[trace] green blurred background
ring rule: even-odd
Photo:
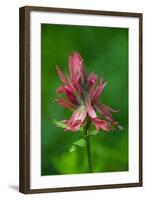
[[[93,172],[103,172],[128,171],[128,29],[124,28],[114,28],[96,27],[84,26],[60,25],[42,24],[41,27],[41,105],[41,175],[55,175],[64,174],[87,173],[88,169],[86,154],[86,148],[80,148],[73,152],[69,152],[72,143],[81,137],[80,133],[64,132],[64,130],[55,126],[52,122],[52,119],[59,120],[67,119],[71,116],[71,112],[58,105],[55,103],[56,95],[56,89],[62,84],[57,74],[55,66],[58,65],[66,73],[68,73],[68,69],[67,56],[75,51],[79,52],[83,59],[86,67],[89,72],[94,71],[99,77],[103,77],[108,83],[103,92],[101,98],[102,102],[110,106],[115,109],[119,110],[119,113],[114,113],[114,119],[120,122],[124,129],[123,131],[114,131],[109,133],[99,132],[97,136],[92,136],[91,141],[91,147],[93,168]]]

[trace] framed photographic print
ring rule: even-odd
[[[20,8],[20,192],[25,193],[33,193],[67,191],[85,190],[126,187],[142,186],[142,13],[136,13],[87,10],[56,8],[38,7],[27,6]]]

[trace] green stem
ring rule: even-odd
[[[90,141],[89,138],[90,140],[89,136],[86,137],[86,141],[87,155],[88,163],[89,173],[93,172],[92,171],[92,167],[91,156]]]
[[[89,124],[88,122],[85,128],[85,137],[86,145],[87,153],[88,167],[88,172],[91,173],[92,173],[92,165],[91,156],[90,141],[89,135],[88,134]]]

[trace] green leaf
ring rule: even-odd
[[[82,138],[78,140],[73,143],[73,144],[77,146],[84,147],[85,145],[86,144],[84,139]]]
[[[87,134],[89,135],[93,135],[94,136],[98,134],[98,131],[96,130],[92,130],[94,131],[91,131]]]
[[[117,127],[119,131],[123,131],[125,129],[120,125],[117,126]]]
[[[53,123],[58,127],[63,128],[67,128],[67,126],[61,121],[59,121],[53,120]]]
[[[72,152],[76,150],[78,148],[74,145],[73,144],[69,151],[70,152]]]
[[[86,144],[84,139],[82,138],[74,142],[69,151],[69,152],[73,152],[73,151],[77,150],[77,147],[84,147],[85,145]]]

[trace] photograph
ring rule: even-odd
[[[41,175],[48,175],[77,174],[83,173],[128,171],[128,28],[113,28],[69,25],[41,24]]]

